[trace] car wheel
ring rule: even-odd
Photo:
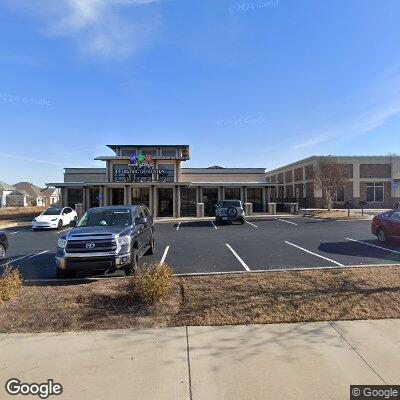
[[[3,260],[6,256],[6,250],[4,246],[5,245],[0,244],[0,260]]]
[[[58,227],[57,227],[59,231],[63,226],[63,221],[60,219],[58,223]]]
[[[149,249],[146,251],[145,255],[153,255],[155,251],[155,243],[154,234],[151,235],[150,245]]]
[[[126,276],[130,276],[134,275],[137,271],[139,267],[139,255],[137,251],[133,251],[131,255],[131,262],[126,267],[125,265],[124,271]]]
[[[246,222],[245,221],[243,217],[240,221],[240,222],[242,225]]]
[[[382,228],[381,230],[379,230],[377,235],[378,239],[381,243],[385,243],[387,241],[387,237],[385,232]]]
[[[56,271],[56,275],[58,279],[71,279],[76,277],[77,273],[76,271],[67,270],[63,269],[57,267]]]

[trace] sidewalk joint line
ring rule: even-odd
[[[387,383],[383,378],[368,362],[358,351],[346,338],[339,330],[339,329],[335,327],[332,321],[329,321],[329,324],[342,338],[350,347],[359,357],[376,375],[380,378],[385,385],[388,385],[388,381]]]
[[[189,387],[189,396],[190,400],[192,400],[192,390],[191,375],[190,356],[189,338],[188,331],[188,326],[186,326],[186,336],[187,354],[188,373]]]

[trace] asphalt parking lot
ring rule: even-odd
[[[400,263],[400,243],[394,243],[381,245],[370,231],[371,222],[363,220],[335,221],[326,221],[299,217],[260,220],[251,219],[243,225],[237,224],[217,226],[212,221],[203,221],[172,223],[157,223],[155,228],[156,250],[155,255],[143,257],[141,262],[164,261],[172,267],[175,273],[193,273],[280,269],[289,269],[299,267],[323,267],[374,264],[393,264]],[[54,253],[57,239],[64,231],[42,231],[34,232],[28,227],[7,229],[10,245],[7,257],[2,263],[2,267],[8,263],[19,268],[25,279],[55,279]],[[122,272],[116,272],[111,276],[122,276]]]

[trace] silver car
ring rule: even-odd
[[[245,224],[245,213],[240,200],[223,200],[216,208],[216,223],[239,221],[241,224]]]

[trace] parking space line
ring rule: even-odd
[[[256,228],[258,228],[258,226],[246,220],[245,222],[255,227]]]
[[[400,251],[398,251],[379,246],[373,244],[358,240],[349,238],[345,238],[346,240],[355,242],[363,244],[380,249],[390,252],[391,252],[395,253],[400,254]]]
[[[213,221],[210,221],[213,226],[216,230],[218,229],[216,225],[215,225]]]
[[[182,222],[178,222],[178,224],[176,230],[178,231],[180,227],[181,223]]]
[[[7,261],[7,262],[0,265],[0,267],[8,265],[11,263],[15,263],[13,262],[18,261],[25,258],[29,257],[31,255],[27,254],[29,255],[22,256],[12,260]]]
[[[167,254],[169,250],[169,247],[171,246],[167,245],[164,251],[163,255],[161,259],[160,264],[164,264]]]
[[[228,248],[238,260],[246,271],[250,271],[250,269],[242,259],[228,243],[226,243],[226,245]]]
[[[298,226],[298,224],[293,222],[282,219],[279,219],[278,217],[278,221],[284,222],[290,224],[297,226]]]
[[[18,233],[31,231],[31,229],[26,229],[24,230],[17,231],[11,232],[8,233],[11,235],[13,235]]]
[[[333,263],[340,266],[344,266],[344,264],[342,264],[334,260],[328,258],[316,253],[310,251],[304,248],[290,242],[286,241],[284,242],[305,252],[315,256]]]
[[[40,252],[32,255],[28,257],[30,259],[35,257],[49,252],[51,250],[47,250]]]

